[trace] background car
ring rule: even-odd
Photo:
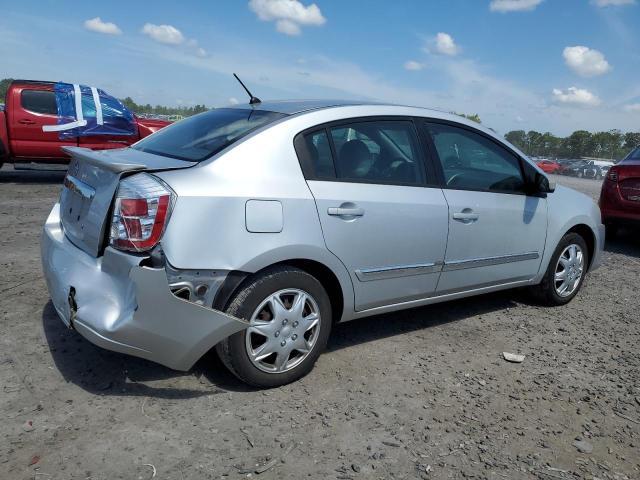
[[[76,128],[73,135],[64,136],[61,132],[44,130],[57,125],[60,119],[55,89],[56,82],[27,80],[13,80],[6,93],[6,104],[0,110],[0,167],[5,163],[13,163],[19,166],[34,164],[57,164],[66,165],[69,161],[69,157],[62,149],[66,146],[79,146],[96,150],[120,148],[130,145],[171,123],[167,121],[139,118],[131,113],[117,100],[113,98],[118,107],[131,118],[132,131],[120,133],[81,135]],[[116,109],[111,105],[105,112],[115,115]],[[104,96],[108,96],[105,91],[100,90]],[[83,110],[89,108],[85,104]]]
[[[607,228],[607,234],[615,235],[620,226],[640,225],[640,146],[630,152],[623,160],[609,169],[602,186],[599,203],[603,222]]]
[[[544,159],[546,160],[540,160],[536,161],[536,165],[542,169],[545,173],[549,173],[553,174],[559,172],[561,168],[560,164],[554,161]]]

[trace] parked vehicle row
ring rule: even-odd
[[[110,135],[106,134],[67,136],[62,135],[56,130],[45,131],[59,125],[60,117],[55,90],[55,82],[24,80],[14,80],[7,91],[4,109],[0,109],[0,166],[5,162],[20,164],[42,163],[53,164],[68,164],[69,157],[62,147],[74,146],[95,149],[112,149],[130,145],[165,126],[171,122],[159,120],[142,119],[131,114],[134,124],[133,130],[128,135]],[[87,106],[83,104],[82,109],[86,110]]]
[[[609,169],[613,163],[591,160],[556,160],[540,159],[535,162],[544,172],[553,174],[573,176],[580,178],[589,178],[599,180],[605,177]]]
[[[182,120],[124,149],[96,152],[80,147],[64,147],[72,157],[60,199],[45,223],[42,244],[43,268],[54,307],[64,323],[101,347],[146,358],[185,371],[214,346],[226,367],[249,384],[268,387],[293,381],[309,371],[326,345],[333,323],[514,287],[527,287],[547,305],[564,305],[577,294],[588,271],[599,266],[604,239],[599,209],[588,196],[554,184],[521,152],[488,129],[454,115],[418,108],[347,102],[262,102],[252,97],[252,104],[214,110]]]

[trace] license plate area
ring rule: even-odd
[[[61,195],[61,205],[62,223],[64,228],[77,238],[83,238],[84,221],[91,206],[91,203],[95,195],[95,189],[83,182],[72,176],[68,175],[65,177],[63,189]]]

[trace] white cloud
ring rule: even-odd
[[[143,27],[141,32],[147,35],[154,40],[160,43],[175,45],[182,44],[185,40],[183,34],[176,28],[170,25],[157,25],[149,23],[146,23]]]
[[[412,60],[408,61],[404,63],[404,68],[409,71],[419,71],[423,69],[424,69],[425,65],[419,62]]]
[[[634,5],[636,4],[636,0],[592,0],[593,4],[599,7],[618,6],[630,5]]]
[[[568,67],[572,69],[577,74],[584,77],[591,77],[604,74],[611,70],[611,67],[601,52],[584,46],[574,46],[570,47],[566,47],[563,52],[563,56]]]
[[[321,26],[326,22],[326,18],[322,14],[320,8],[314,3],[307,6],[303,5],[299,0],[249,0],[249,8],[256,13],[259,19],[263,21],[275,21],[277,31],[291,36],[295,36],[301,34],[301,26]]]
[[[492,0],[490,4],[490,10],[501,13],[517,11],[530,11],[535,9],[544,0]]]
[[[444,55],[453,56],[457,55],[459,53],[460,49],[454,40],[452,36],[444,32],[440,32],[429,41],[429,45],[428,50],[432,53],[436,53]]]
[[[276,22],[276,28],[278,32],[288,35],[292,36],[296,36],[301,34],[301,30],[300,26],[296,23],[290,20],[286,19],[281,19]]]
[[[239,104],[239,100],[238,99],[234,97],[230,97],[228,100],[228,104],[231,105],[235,105]]]
[[[636,103],[634,104],[630,104],[626,105],[623,107],[624,111],[632,113],[640,113],[640,103]]]
[[[600,105],[601,101],[597,96],[588,90],[575,87],[570,87],[565,90],[557,89],[553,89],[553,99],[560,103],[587,106],[596,106]]]
[[[85,29],[96,32],[104,34],[114,35],[118,35],[123,34],[121,30],[115,23],[107,22],[103,22],[100,17],[96,17],[85,21],[84,24]]]

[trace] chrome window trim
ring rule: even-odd
[[[372,268],[358,269],[354,272],[361,282],[418,275],[430,273],[435,273],[490,266],[530,260],[534,260],[539,258],[539,252],[526,252],[526,253],[487,257],[464,260],[457,260],[445,262],[437,262]]]

